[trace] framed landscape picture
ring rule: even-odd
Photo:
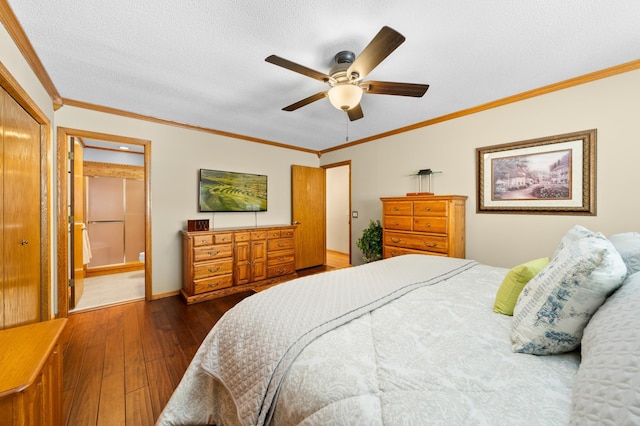
[[[477,159],[477,213],[575,214],[584,215],[596,215],[595,173],[596,161],[596,129],[536,139],[491,146],[476,149]]]

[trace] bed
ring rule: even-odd
[[[640,309],[640,233],[621,233],[617,241],[575,226],[564,236],[555,253],[527,277],[522,268],[497,268],[469,260],[423,255],[406,255],[355,267],[299,278],[246,298],[223,316],[206,338],[158,420],[157,425],[217,424],[222,425],[415,424],[538,424],[542,425],[593,424],[638,424],[640,417]],[[514,275],[522,288],[509,294],[515,304],[513,316],[495,312],[499,296]],[[556,289],[548,290],[551,281]]]

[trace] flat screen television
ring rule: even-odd
[[[254,212],[267,211],[267,175],[262,175],[224,171],[200,169],[199,182],[199,212]]]

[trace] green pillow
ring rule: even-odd
[[[523,264],[515,266],[506,275],[496,295],[493,311],[503,314],[512,316],[518,297],[525,285],[549,263],[550,259],[546,257],[533,260]]]

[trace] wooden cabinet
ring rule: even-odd
[[[386,197],[381,199],[383,206],[383,257],[387,258],[410,253],[417,253],[465,258],[465,202],[468,197],[459,195],[437,196],[426,196]]]
[[[4,90],[0,88],[0,263],[0,329],[36,322],[48,317],[48,292],[41,287],[41,203],[41,179],[46,178],[40,174],[40,125]],[[51,284],[46,282],[42,286],[47,286]]]
[[[259,281],[267,278],[267,272],[266,268],[267,262],[267,254],[266,230],[242,232],[235,233],[235,269],[234,283],[237,285],[247,284],[255,281]]]
[[[269,227],[226,229],[208,231],[182,232],[183,250],[183,284],[181,292],[187,303],[194,303],[262,286],[275,284],[295,277],[295,226],[282,225]]]
[[[57,319],[4,330],[0,332],[0,425],[63,425],[62,416],[63,379],[62,374],[62,353],[58,340],[68,319]]]

